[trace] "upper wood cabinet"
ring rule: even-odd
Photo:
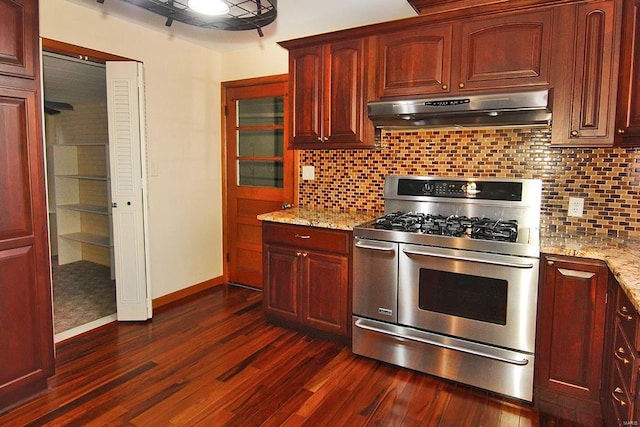
[[[640,146],[640,0],[623,0],[622,27],[622,40],[620,54],[620,67],[617,109],[615,144],[621,146]]]
[[[552,143],[559,145],[612,145],[614,137],[616,94],[618,74],[618,58],[621,11],[619,1],[604,0],[556,8],[557,19],[556,23],[558,39],[554,56],[554,89]]]
[[[553,12],[550,8],[539,11],[469,19],[446,24],[426,25],[408,30],[400,30],[378,36],[378,98],[413,95],[460,93],[471,91],[499,90],[513,88],[548,86],[550,81],[551,39],[552,34]]]
[[[365,92],[367,81],[365,62],[367,43],[365,39],[357,39],[290,49],[290,97],[292,117],[291,124],[292,128],[290,148],[334,148],[357,147],[365,145],[367,140],[372,143],[373,139],[365,128],[366,112]]]
[[[469,20],[460,24],[460,62],[458,66],[459,76],[454,83],[460,91],[482,89],[498,89],[528,86],[548,86],[550,79],[550,64],[552,45],[552,33],[553,13],[551,9],[491,18],[481,18]]]
[[[0,74],[34,79],[36,75],[36,57],[38,53],[37,45],[30,40],[37,40],[38,17],[35,2],[28,0],[0,0],[0,28],[2,28],[2,37],[0,37]]]
[[[427,25],[404,31],[399,31],[381,35],[378,39],[378,97],[389,97],[420,94],[448,93],[451,79],[451,65],[453,24],[444,24],[435,26]]]

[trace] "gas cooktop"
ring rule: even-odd
[[[383,216],[373,221],[372,226],[377,229],[391,230],[457,237],[469,237],[475,239],[492,240],[513,242],[517,241],[518,225],[517,220],[508,220],[450,215],[449,216],[409,212],[394,212]]]

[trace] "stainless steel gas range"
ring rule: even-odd
[[[528,401],[532,401],[539,256],[539,235],[541,192],[541,180],[431,177],[419,176],[388,176],[385,181],[385,216],[354,228],[353,291],[353,352],[358,354]]]

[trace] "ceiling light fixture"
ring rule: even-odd
[[[227,3],[221,0],[189,0],[188,3],[189,8],[195,11],[206,15],[215,16],[224,15],[228,13],[230,9]]]
[[[262,28],[274,22],[277,16],[277,0],[140,0],[121,0],[135,5],[162,16],[166,19],[165,26],[170,27],[176,21],[186,24],[203,28],[233,31],[256,30],[261,38],[263,35]],[[198,12],[199,5],[208,6],[217,5],[218,15],[207,14]],[[97,0],[100,4],[105,0]]]

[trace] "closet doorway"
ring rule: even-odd
[[[143,83],[142,75],[138,80],[137,71],[142,72],[142,66],[133,62],[118,62],[105,66],[105,61],[93,60],[87,55],[71,55],[48,51],[43,40],[43,71],[46,153],[49,206],[55,342],[58,342],[115,320],[145,320],[151,317],[150,300],[146,270],[144,212],[141,188],[129,188],[121,182],[132,182],[132,174],[142,175],[142,160],[139,154],[126,156],[114,152],[114,147],[124,147],[127,153],[141,153],[143,138],[135,120],[141,112],[135,103],[124,103],[125,109],[114,112],[113,98],[114,87],[120,88],[122,84],[137,91],[136,81]],[[126,200],[121,209],[116,209],[124,188]],[[126,71],[133,69],[133,76],[120,73],[123,65]],[[126,129],[124,133],[119,118],[125,116]],[[116,141],[108,139],[110,134],[118,136]],[[137,102],[137,92],[130,95]],[[119,135],[127,135],[123,141]]]

